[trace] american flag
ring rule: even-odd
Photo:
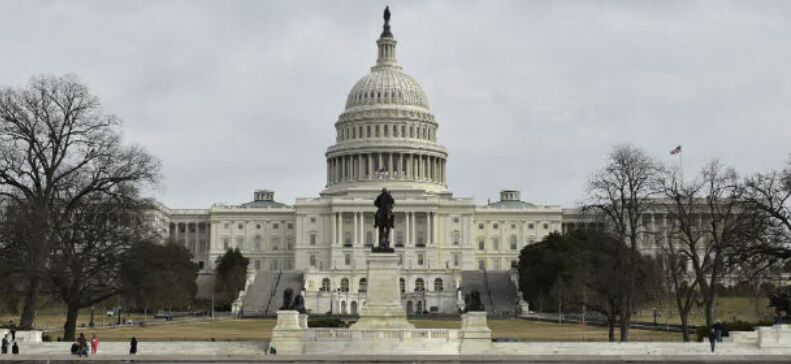
[[[672,155],[675,155],[681,153],[682,151],[682,147],[683,146],[679,145],[677,147],[670,151],[671,156]]]

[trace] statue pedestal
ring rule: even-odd
[[[413,325],[406,320],[406,313],[401,304],[401,295],[398,280],[398,256],[393,253],[372,253],[368,259],[366,303],[359,312],[360,319],[350,328],[355,329],[414,329]]]

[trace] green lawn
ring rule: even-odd
[[[717,301],[717,318],[723,321],[731,321],[735,320],[752,322],[765,321],[771,321],[774,316],[774,310],[768,307],[768,299],[764,297],[719,297]],[[680,319],[674,301],[668,311],[668,302],[666,300],[653,305],[648,305],[641,309],[633,319],[639,321],[649,322],[653,321],[653,308],[656,307],[664,315],[657,320],[660,323],[680,324]],[[703,307],[698,306],[694,306],[689,316],[691,325],[700,325],[705,324],[705,317]],[[670,311],[670,315],[666,314]]]

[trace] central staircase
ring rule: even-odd
[[[303,286],[303,274],[299,272],[281,271],[275,272],[262,272],[257,275],[252,285],[248,288],[244,299],[242,317],[270,316],[274,316],[284,303],[283,299],[286,291],[290,289],[292,299],[298,294]]]

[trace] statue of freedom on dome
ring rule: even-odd
[[[375,216],[374,227],[378,228],[379,236],[378,246],[375,247],[371,250],[376,253],[389,253],[394,252],[394,249],[390,247],[389,236],[391,231],[394,226],[394,216],[393,212],[394,200],[389,192],[384,187],[381,192],[375,200],[374,204],[378,209]]]

